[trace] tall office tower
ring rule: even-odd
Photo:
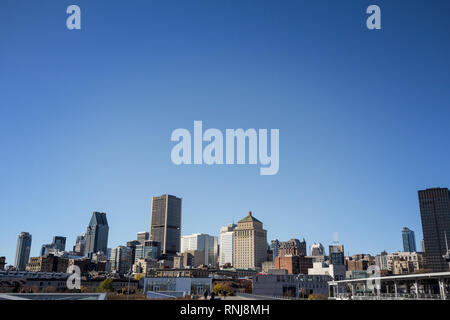
[[[23,232],[19,234],[16,250],[15,260],[14,267],[19,271],[24,271],[28,262],[30,254],[32,239],[32,235],[27,232]]]
[[[238,226],[235,224],[230,224],[227,226],[225,226],[220,229],[220,249],[219,266],[223,266],[227,264],[232,265],[233,263],[233,241],[234,229]]]
[[[237,226],[234,230],[234,239],[233,250],[234,254],[233,261],[233,267],[237,269],[253,269],[255,270],[261,268],[262,262],[266,261],[267,255],[267,231],[263,229],[263,223],[252,216],[252,212],[248,212],[248,216],[239,221]]]
[[[86,239],[85,234],[83,234],[79,236],[78,235],[75,246],[73,248],[73,252],[75,253],[79,256],[83,256],[85,255]]]
[[[330,245],[329,248],[330,264],[337,265],[344,265],[345,263],[344,250],[344,246],[335,243],[335,244]]]
[[[323,256],[325,255],[325,251],[323,245],[320,243],[314,243],[310,248],[310,256]]]
[[[425,246],[423,238],[421,241],[421,250],[423,254],[425,251]]]
[[[138,232],[137,235],[137,240],[140,244],[144,244],[144,242],[150,240],[150,233],[148,232]]]
[[[131,263],[133,264],[135,260],[136,248],[139,244],[140,246],[140,242],[136,240],[132,240],[127,242],[127,246],[131,251]]]
[[[52,243],[57,250],[60,251],[65,251],[66,243],[66,237],[60,236],[54,236],[53,239]]]
[[[184,253],[188,251],[198,251],[203,252],[205,265],[216,267],[218,254],[218,248],[217,237],[211,236],[207,234],[191,234],[193,235],[181,236],[181,253]]]
[[[6,257],[2,256],[1,258],[0,256],[0,271],[4,271],[4,268],[6,264]]]
[[[53,239],[52,243],[48,244],[44,244],[41,249],[41,256],[45,256],[49,254],[52,254],[59,251],[62,252],[65,250],[66,242],[66,237],[58,236],[54,236]]]
[[[291,240],[280,242],[279,245],[279,251],[278,256],[281,257],[289,255],[302,256],[306,256],[306,242],[305,240],[301,241],[297,239],[289,239]]]
[[[434,272],[438,272],[447,271],[450,267],[443,257],[447,252],[446,236],[450,240],[450,191],[446,188],[432,188],[418,191],[418,196],[420,208],[425,250],[425,262],[426,268]]]
[[[107,248],[109,227],[107,222],[106,213],[93,212],[86,234],[86,243],[85,254],[90,257],[91,257],[93,253],[101,252],[105,254],[107,253]]]
[[[273,260],[277,257],[279,256],[279,247],[280,243],[278,239],[274,239],[276,240],[271,240],[270,247],[271,252],[272,250],[273,256]]]
[[[136,247],[134,263],[138,262],[138,260],[143,259],[158,259],[161,255],[161,246],[160,242],[151,240],[147,240],[143,243],[136,246]]]
[[[166,194],[161,196],[152,198],[152,205],[150,227],[150,232],[151,240],[160,242],[161,244],[162,254],[171,255],[175,255],[180,251],[181,227],[182,199],[171,195]]]
[[[111,268],[111,272],[121,274],[125,274],[131,271],[132,264],[131,259],[131,249],[127,247],[123,246],[119,246],[111,249],[109,260]]]
[[[405,252],[416,252],[416,247],[414,231],[413,231],[406,227],[405,226],[402,230],[403,250]]]

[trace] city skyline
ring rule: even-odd
[[[308,252],[313,244],[323,244],[327,247],[339,244],[343,246],[343,242],[336,239],[336,231],[332,236],[333,240],[326,242],[319,240],[314,240],[310,242],[306,241],[304,237],[302,237],[306,244],[306,252]],[[383,251],[394,252],[401,252],[405,250],[399,249],[389,250],[384,249],[379,251],[375,251],[369,248],[357,252],[353,252],[345,250],[344,252],[345,256],[350,256],[354,254],[369,254],[376,255]],[[137,240],[140,233],[148,233],[149,235],[152,233],[140,231],[135,231],[135,238],[131,238],[128,240],[120,242],[114,245],[107,243],[107,248],[112,249],[121,246],[126,246],[129,241]],[[301,234],[298,234],[289,238],[279,237],[267,238],[267,245],[270,246],[272,240],[279,240],[280,242],[288,242],[292,240],[299,240],[296,238],[301,238]],[[152,199],[168,199],[170,198],[181,201],[182,197],[179,198],[169,194],[165,194],[161,196],[153,196]],[[88,228],[99,214],[103,215],[105,222],[106,220],[106,213],[101,213],[93,211]],[[196,232],[192,234],[184,234],[182,231],[180,239],[184,237],[189,237],[198,234],[208,234],[201,232]],[[405,230],[404,226],[401,231],[402,231],[400,238],[401,246],[404,249],[404,238],[403,233]],[[218,233],[209,233],[217,238],[220,238],[220,231],[224,226],[218,228]],[[39,250],[39,254],[33,255],[34,250],[30,250],[30,257],[37,256],[41,256],[41,250]],[[435,188],[428,188],[424,190],[417,190],[418,193],[429,190],[434,190]],[[415,230],[407,228],[406,229],[414,234],[415,234]],[[422,234],[422,227],[416,231],[420,234]],[[67,237],[57,236],[53,238],[62,238],[66,239]],[[149,229],[151,229],[151,213],[149,221],[150,219]],[[80,236],[78,235],[74,243],[75,245]],[[182,244],[182,240],[180,243],[180,253],[182,252],[181,248]],[[24,231],[23,233],[29,233],[32,237],[32,233]],[[325,251],[324,253],[329,255],[329,252]],[[8,265],[8,256],[6,260]],[[71,247],[70,243],[68,242],[69,247]],[[85,254],[87,256],[87,248]],[[182,225],[180,230],[183,230]],[[349,245],[345,244],[346,248]],[[442,190],[448,189],[446,187]],[[42,244],[41,247],[46,245]],[[235,220],[233,220],[234,225]],[[267,230],[268,234],[269,230]]]
[[[66,30],[68,0],[34,1],[0,1],[0,58],[2,95],[0,125],[1,156],[0,209],[3,229],[0,235],[0,253],[13,265],[16,237],[23,230],[33,235],[32,256],[55,235],[66,236],[69,249],[84,231],[92,211],[107,212],[109,226],[108,247],[115,247],[135,238],[138,231],[149,231],[151,196],[167,193],[183,198],[182,235],[197,233],[218,235],[221,227],[237,221],[250,210],[264,223],[268,239],[306,238],[308,245],[320,241],[327,249],[336,231],[347,253],[397,251],[402,249],[401,228],[406,226],[415,231],[418,245],[422,236],[417,190],[450,186],[449,156],[450,76],[449,1],[382,1],[382,30],[367,30],[367,4],[358,0],[338,1],[197,1],[193,2],[135,1],[126,4],[101,0],[82,2],[82,30]],[[272,176],[261,176],[256,165],[203,165],[177,166],[171,160],[171,133],[178,128],[191,128],[196,120],[203,121],[204,128],[216,128],[222,132],[229,128],[256,128],[279,129],[279,172]]]

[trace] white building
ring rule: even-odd
[[[309,268],[308,271],[308,275],[329,275],[333,280],[337,281],[341,280],[345,280],[346,276],[346,269],[345,265],[335,265],[331,264],[329,265],[325,263],[319,262],[314,262],[313,264],[313,268]]]
[[[219,265],[222,266],[226,264],[228,264],[232,265],[233,263],[233,244],[234,234],[233,230],[238,226],[235,224],[230,224],[227,226],[225,226],[221,228],[220,233],[220,252]]]
[[[218,253],[218,238],[207,234],[203,234],[197,233],[199,234],[194,234],[181,237],[181,253],[189,251],[203,251],[205,255],[205,264],[216,268],[217,263]]]

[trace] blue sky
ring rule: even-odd
[[[37,255],[42,244],[50,242],[54,235],[67,236],[69,249],[78,235],[86,230],[92,211],[106,211],[110,227],[109,247],[113,247],[135,238],[137,232],[149,230],[151,197],[167,193],[183,197],[183,234],[202,232],[217,235],[221,226],[239,220],[251,210],[268,231],[268,239],[306,238],[308,246],[319,241],[327,247],[336,231],[348,254],[402,250],[401,229],[405,225],[415,231],[418,247],[422,238],[417,190],[429,187],[448,187],[450,183],[449,157],[450,75],[450,1],[287,1],[218,1],[86,1],[45,0],[37,1],[1,0],[0,5],[0,211],[1,218],[0,251],[12,265],[18,233],[28,230],[33,236],[32,255]],[[202,120],[205,128],[280,128],[280,172],[274,176],[260,176],[257,166],[176,166],[170,161],[171,132],[179,127],[193,130],[193,120]],[[78,4],[82,11],[82,31],[66,30],[66,9],[69,4]],[[382,31],[369,31],[366,27],[366,7],[378,3],[382,12]]]

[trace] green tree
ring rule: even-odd
[[[102,281],[97,288],[97,292],[109,292],[113,291],[113,279],[106,279]]]

